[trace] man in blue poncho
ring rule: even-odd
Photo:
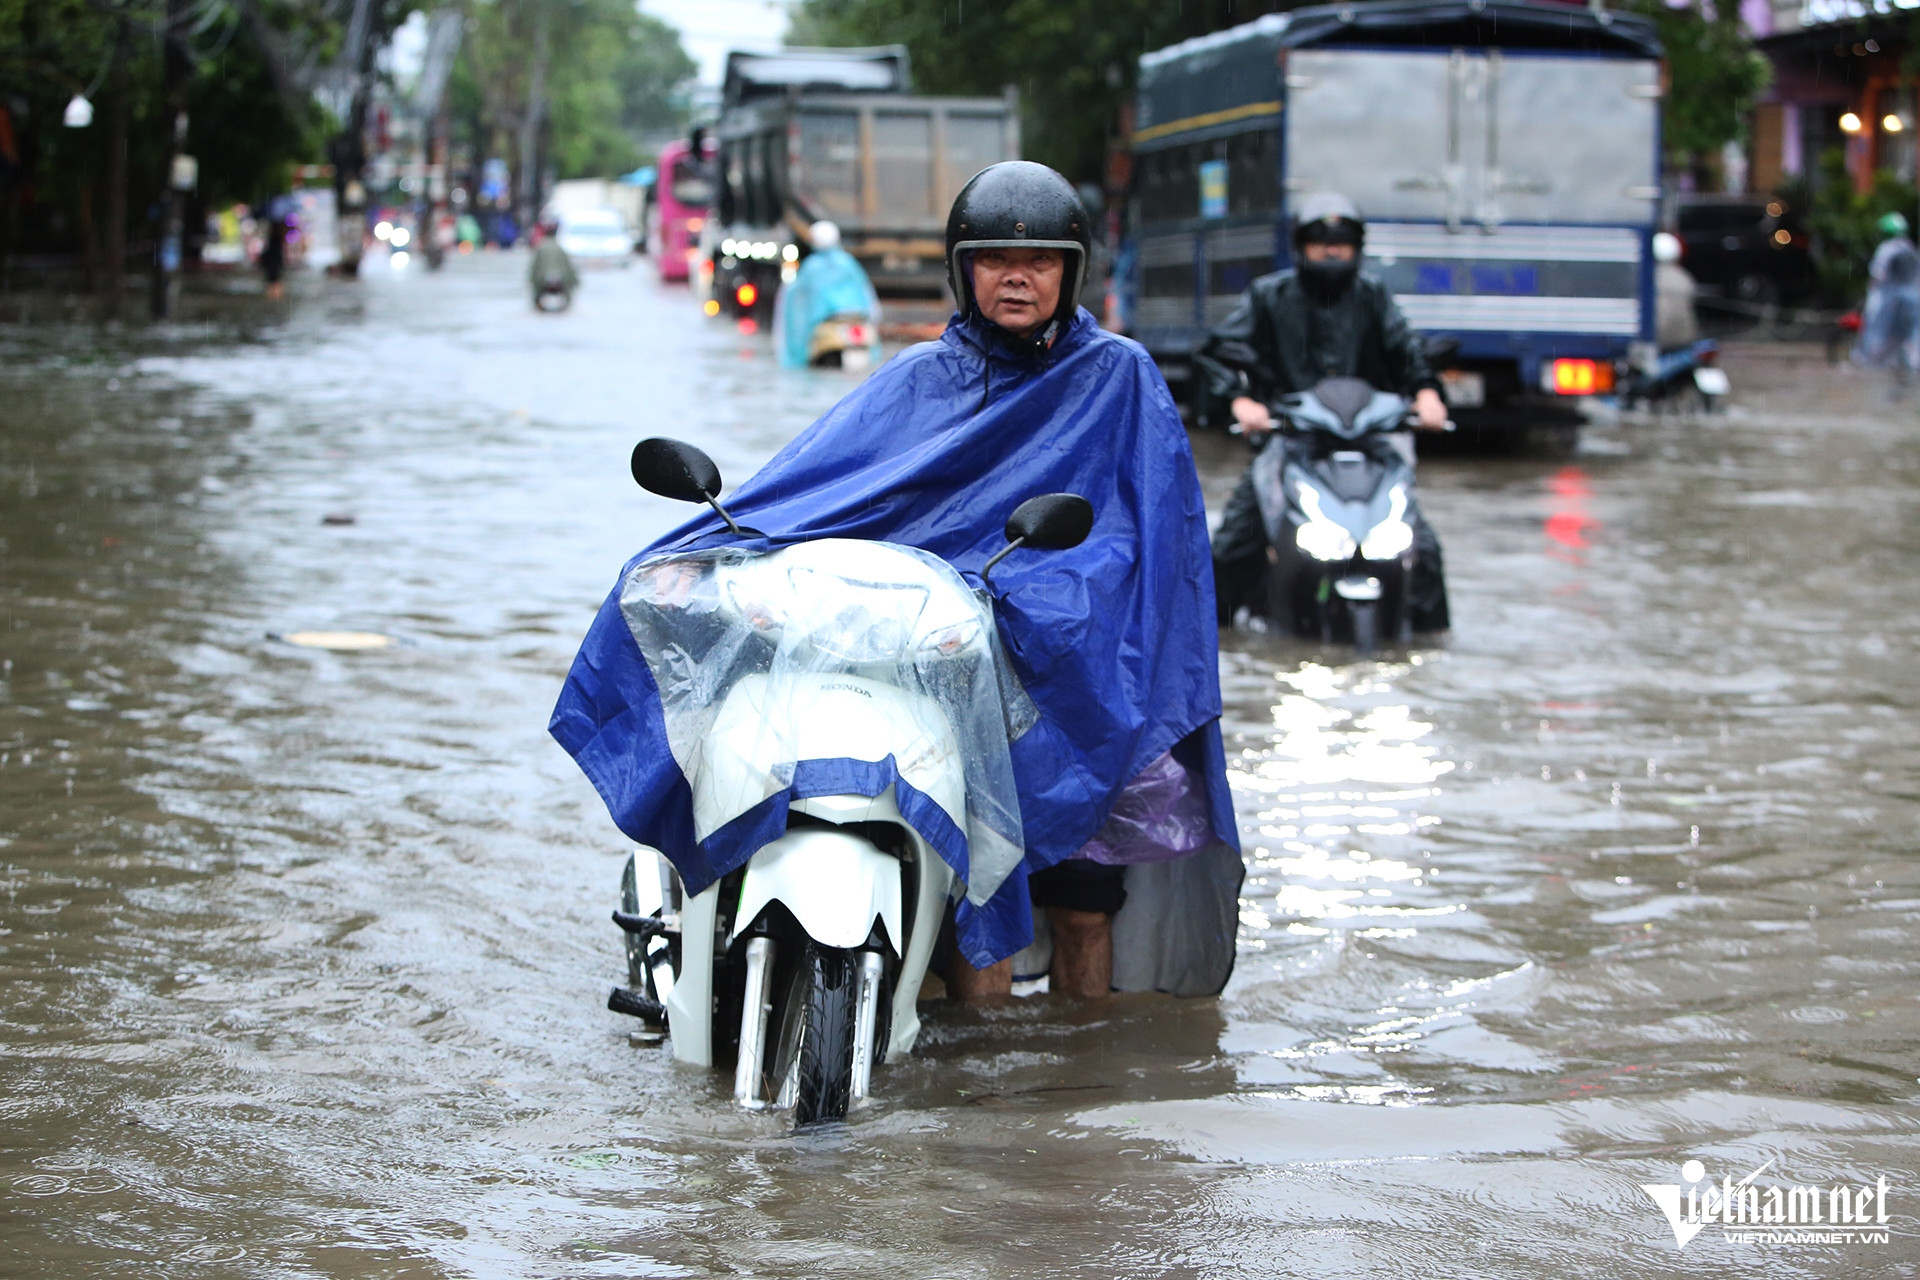
[[[703,516],[669,535],[634,561],[724,544],[759,550],[826,537],[876,539],[924,549],[974,580],[1002,543],[1001,523],[1024,498],[1067,491],[1089,499],[1096,518],[1090,537],[1072,550],[1005,560],[991,586],[1003,648],[1037,716],[1010,745],[1026,857],[986,904],[959,900],[947,984],[961,998],[986,998],[1009,989],[1014,955],[1032,944],[1035,906],[1053,926],[1053,990],[1095,996],[1112,989],[1214,994],[1231,973],[1242,867],[1220,732],[1215,614],[1205,512],[1184,429],[1162,379],[1142,348],[1102,331],[1078,302],[1089,258],[1089,219],[1070,185],[1050,168],[1016,160],[982,170],[961,192],[948,219],[946,255],[958,310],[940,339],[903,352],[778,454],[727,502],[746,538]],[[587,634],[550,727],[595,783],[624,833],[667,854],[695,892],[751,857],[755,849],[693,838],[686,784],[665,745],[658,692],[620,611],[617,589]]]

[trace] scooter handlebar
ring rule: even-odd
[[[1307,430],[1295,426],[1289,414],[1282,411],[1272,413],[1269,426],[1263,429],[1250,429],[1236,419],[1228,425],[1228,434],[1240,437],[1255,445],[1262,443],[1265,436],[1291,430]],[[1403,428],[1420,429],[1417,412],[1409,411],[1400,424]],[[1447,433],[1457,432],[1457,422],[1448,418],[1437,428],[1432,429]]]

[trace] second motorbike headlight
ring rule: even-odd
[[[1347,530],[1326,516],[1320,505],[1317,492],[1305,483],[1298,483],[1296,489],[1300,506],[1307,519],[1296,530],[1296,545],[1305,553],[1317,560],[1335,562],[1350,559],[1356,550],[1355,540]]]
[[[1368,561],[1379,561],[1397,558],[1412,546],[1414,535],[1411,525],[1403,518],[1408,504],[1404,485],[1395,485],[1389,496],[1389,511],[1385,518],[1371,529],[1361,544],[1361,554]]]

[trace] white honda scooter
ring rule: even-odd
[[[826,538],[755,554],[725,548],[666,556],[637,565],[622,583],[620,607],[654,675],[674,756],[690,787],[696,839],[763,822],[772,837],[741,866],[691,896],[664,855],[642,847],[629,860],[615,922],[626,931],[629,987],[613,989],[608,1007],[669,1029],[676,1059],[707,1066],[734,1065],[734,1099],[746,1108],[791,1108],[796,1127],[839,1119],[870,1091],[873,1066],[908,1054],[920,1030],[915,1004],[951,899],[987,900],[1023,855],[1007,740],[1022,730],[1018,686],[1002,665],[989,600],[931,554],[887,543]],[[703,452],[676,441],[646,440],[634,449],[633,474],[642,487],[666,497],[711,503],[736,534],[744,533],[719,504],[720,473]],[[1062,493],[1027,500],[1006,523],[1009,544],[982,571],[1016,548],[1062,549],[1080,544],[1092,527],[1092,509],[1082,497]],[[948,858],[965,858],[970,882],[959,886]]]

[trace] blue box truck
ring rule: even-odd
[[[1310,192],[1337,191],[1353,200],[1368,223],[1365,267],[1390,287],[1410,322],[1444,358],[1447,392],[1461,419],[1492,427],[1536,423],[1576,397],[1607,393],[1632,362],[1650,359],[1655,324],[1651,243],[1660,204],[1661,51],[1651,22],[1635,15],[1539,0],[1381,1],[1300,8],[1142,56],[1132,150],[1131,266],[1122,285],[1122,316],[1179,388],[1206,327],[1224,318],[1253,278],[1290,265],[1290,208]]]

